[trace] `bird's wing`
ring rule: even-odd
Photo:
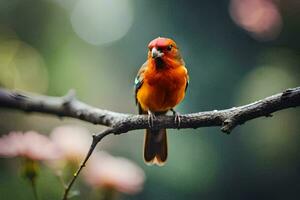
[[[185,93],[187,89],[189,84],[189,77],[187,69],[185,67],[186,73],[186,80]]]
[[[189,76],[187,75],[186,85],[185,89],[185,93],[187,89],[189,84]]]
[[[141,87],[143,83],[144,77],[144,72],[146,71],[147,67],[147,60],[141,67],[139,70],[135,79],[134,85],[135,93],[135,99],[136,103],[139,107],[139,114],[141,114],[141,112],[142,112],[139,104],[137,98],[137,93],[138,91]]]

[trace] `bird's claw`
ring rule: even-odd
[[[175,111],[176,110],[171,109],[172,113],[173,111],[174,118],[174,122],[177,126],[178,129],[180,129],[181,120],[181,116],[180,113]]]
[[[150,111],[148,111],[148,122],[149,128],[153,128],[154,124],[154,119],[156,118],[155,114]]]

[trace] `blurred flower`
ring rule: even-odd
[[[260,40],[271,40],[276,38],[279,34],[281,30],[282,25],[282,21],[281,16],[277,7],[275,4],[274,0],[231,0],[229,9],[231,16],[235,23],[242,27],[244,29],[250,32],[253,37]]]
[[[88,151],[92,141],[92,138],[90,134],[87,129],[77,126],[60,126],[62,127],[58,127],[53,130],[50,136],[53,142],[61,149],[62,153],[62,158],[66,159],[66,160],[77,164],[83,160]]]
[[[55,145],[45,136],[33,131],[30,131],[25,133],[17,132],[11,132],[10,134],[2,136],[0,139],[0,156],[7,157],[14,157],[18,156],[27,158],[33,160],[49,160],[58,159],[60,152],[56,145]]]
[[[60,156],[60,152],[58,147],[50,140],[45,136],[33,131],[30,131],[25,133],[17,132],[11,132],[10,134],[2,136],[0,139],[0,156],[7,157],[23,157],[21,168],[21,173],[23,177],[29,180],[33,189],[35,199],[38,199],[36,188],[36,179],[38,175],[39,165],[38,161],[43,160],[52,160],[56,159]]]
[[[120,192],[128,194],[133,194],[139,192],[142,188],[145,178],[144,171],[132,162],[127,159],[119,157],[114,157],[106,153],[102,152],[96,152],[91,158],[88,162],[86,170],[84,172],[84,178],[87,183],[94,187],[98,188],[111,189]]]

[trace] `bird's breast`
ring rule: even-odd
[[[183,98],[185,93],[186,81],[186,69],[169,69],[171,70],[166,70],[153,73],[145,74],[144,82],[137,95],[138,100],[144,110],[150,110],[155,112],[159,112],[166,111],[176,106]]]

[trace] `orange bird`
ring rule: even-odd
[[[168,153],[166,129],[155,129],[153,126],[153,120],[155,119],[155,115],[159,115],[164,114],[171,110],[175,117],[175,123],[180,127],[180,115],[172,109],[183,100],[188,83],[188,73],[176,43],[172,39],[159,37],[150,42],[148,46],[149,49],[147,61],[141,67],[135,79],[135,98],[139,110],[139,114],[148,114],[148,119],[149,127],[146,131],[144,139],[144,159],[146,163],[151,164],[163,165],[166,161]]]

